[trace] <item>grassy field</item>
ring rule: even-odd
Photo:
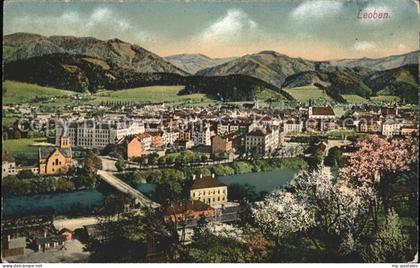
[[[75,94],[74,92],[58,89],[39,86],[34,84],[30,84],[13,81],[3,81],[3,87],[2,96],[4,104],[12,104],[27,103],[33,101],[37,97],[52,97],[69,96]]]
[[[286,88],[282,89],[284,90],[288,93],[294,98],[298,101],[303,102],[309,101],[310,99],[314,100],[318,100],[331,101],[333,100],[321,90],[318,88],[314,86],[303,86],[305,87]]]
[[[47,138],[23,138],[21,139],[14,139],[4,140],[2,150],[4,151],[8,151],[10,154],[16,158],[32,160],[36,160],[38,157],[38,148],[37,146],[33,146],[34,143],[46,142]]]
[[[389,96],[382,95],[380,96],[371,97],[372,102],[393,102],[400,101],[400,97],[396,96],[389,95]]]
[[[275,99],[284,99],[284,98],[280,93],[273,91],[275,90],[268,89],[264,89],[264,90],[256,92],[256,99],[260,100]]]
[[[342,96],[348,103],[353,104],[364,104],[369,103],[369,100],[366,99],[358,95],[342,95]]]
[[[144,87],[114,91],[102,91],[94,94],[94,98],[93,102],[97,104],[104,102],[126,102],[124,101],[139,103],[157,103],[161,102],[180,103],[208,103],[212,101],[204,94],[199,93],[187,95],[178,95],[179,91],[181,91],[185,86],[151,86],[149,87]]]
[[[18,118],[19,117],[2,117],[2,126],[5,127],[10,127],[15,123]]]

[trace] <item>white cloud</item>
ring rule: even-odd
[[[239,9],[232,9],[227,11],[226,15],[220,18],[203,31],[199,36],[199,39],[204,42],[209,41],[230,41],[243,38],[251,34],[255,33],[258,26],[256,22],[249,17],[246,13]]]
[[[80,18],[78,13],[76,12],[69,12],[67,13],[63,13],[60,17],[60,18],[63,22],[70,23],[76,23],[80,21]]]
[[[94,10],[90,17],[92,21],[103,21],[108,19],[112,19],[113,12],[110,9],[103,7],[99,8],[96,8],[98,9]]]
[[[307,1],[303,2],[294,9],[292,11],[290,14],[291,19],[298,22],[303,22],[309,20],[317,19],[321,19],[325,17],[329,17],[334,16],[341,11],[343,6],[343,2],[338,1],[324,0],[317,0],[313,1]]]
[[[365,52],[370,51],[376,49],[376,45],[372,42],[364,41],[358,41],[353,44],[353,50]]]

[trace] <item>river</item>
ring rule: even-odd
[[[37,213],[52,213],[56,215],[64,215],[76,210],[87,210],[91,208],[100,206],[103,202],[104,198],[103,194],[97,190],[93,189],[62,193],[57,193],[3,198],[2,216]],[[266,191],[270,192],[279,187],[288,184],[299,170],[295,169],[289,169],[286,168],[267,172],[249,173],[218,177],[221,181],[228,185],[235,183],[254,185],[257,192]],[[150,193],[154,188],[154,184],[142,184],[136,188],[146,194]]]
[[[81,190],[62,193],[58,193],[34,195],[11,197],[3,198],[2,213],[4,216],[13,215],[37,213],[53,213],[56,215],[62,215],[78,209],[89,209],[102,204],[104,198],[103,194],[96,190],[93,189],[89,190]]]
[[[257,193],[263,191],[270,192],[280,187],[288,184],[298,172],[298,169],[292,169],[284,168],[282,169],[265,172],[239,174],[228,176],[224,176],[218,178],[227,185],[238,183],[239,184],[248,184],[254,186]]]

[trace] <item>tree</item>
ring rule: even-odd
[[[128,213],[123,215],[117,220],[111,216],[103,217],[99,218],[99,223],[96,236],[89,238],[85,249],[91,253],[90,257],[92,262],[112,263],[125,262],[135,263],[147,261],[148,245],[153,246],[153,241],[159,240],[158,247],[154,248],[153,252],[160,255],[165,259],[173,257],[172,251],[178,240],[173,237],[173,232],[166,226],[157,212],[148,210],[141,214]]]
[[[148,157],[143,155],[144,156],[139,157],[136,157],[134,161],[138,162],[139,164],[139,166],[143,166],[147,164],[148,164]]]
[[[411,163],[418,161],[418,142],[417,137],[396,138],[392,139],[384,138],[377,136],[368,136],[370,137],[358,141],[356,145],[357,151],[351,154],[348,161],[348,165],[340,170],[340,175],[355,185],[368,184],[373,185],[378,183],[382,175],[400,170],[408,170]]]
[[[409,250],[408,239],[402,232],[400,219],[395,211],[392,208],[388,213],[383,223],[378,230],[374,236],[372,241],[362,250],[362,258],[365,262],[382,263],[393,263],[406,262],[407,260],[405,256]]]
[[[185,157],[182,155],[180,155],[176,157],[175,162],[175,166],[180,167],[181,167],[187,164]]]
[[[416,136],[410,136],[402,138],[396,138],[390,139],[377,136],[370,136],[366,138],[359,140],[356,145],[357,151],[351,154],[348,161],[348,165],[340,169],[340,176],[355,187],[361,187],[370,188],[376,197],[370,201],[371,210],[375,228],[379,228],[380,214],[388,211],[390,202],[388,200],[394,191],[392,187],[393,178],[397,177],[397,173],[412,170],[414,164],[418,164],[418,140]]]
[[[255,263],[258,262],[265,262],[268,260],[269,254],[269,243],[264,237],[261,233],[255,230],[247,229],[245,229],[245,238],[246,244],[248,248],[247,252],[245,252],[245,259],[249,262]]]
[[[171,157],[166,157],[165,159],[166,165],[170,166],[174,164],[174,159]]]
[[[317,169],[321,164],[324,157],[324,152],[322,149],[318,148],[316,148],[313,153],[312,155],[309,159],[308,164],[311,169]]]
[[[200,158],[201,162],[207,162],[208,160],[208,158],[206,154],[202,154]]]
[[[71,179],[74,184],[76,188],[85,188],[94,187],[96,183],[96,175],[94,174],[86,174],[83,172],[78,172],[78,174],[77,174],[71,178]]]
[[[25,169],[27,170],[23,170],[19,172],[16,176],[18,179],[30,179],[36,177],[37,177],[31,170]]]
[[[326,166],[335,167],[344,167],[346,160],[346,159],[343,155],[343,150],[338,147],[333,147],[328,151],[328,155],[324,157],[324,163]]]
[[[127,195],[119,193],[117,194],[111,194],[105,197],[103,204],[103,206],[101,209],[101,213],[105,215],[117,215],[118,218],[125,210],[126,205],[130,205],[130,199]]]
[[[119,158],[118,158],[115,164],[116,167],[118,171],[122,171],[126,168],[127,164],[125,160],[121,157]]]
[[[102,160],[96,154],[91,151],[88,151],[84,159],[84,162],[83,169],[86,174],[95,174],[97,170],[101,170],[103,168],[102,165]]]
[[[151,165],[156,165],[159,158],[159,155],[155,152],[153,153],[148,155],[148,164]]]
[[[253,214],[257,224],[265,235],[276,242],[278,249],[291,234],[301,233],[306,236],[317,248],[321,248],[321,241],[330,259],[334,259],[338,257],[346,246],[349,238],[356,240],[361,236],[366,225],[369,213],[369,200],[375,196],[369,188],[355,188],[351,187],[343,181],[333,182],[332,177],[318,170],[310,172],[303,172],[296,177],[291,186],[291,191],[280,190],[268,195],[262,204],[257,204],[253,209]]]
[[[160,157],[158,160],[158,165],[160,166],[164,166],[166,163],[166,161],[164,157]]]
[[[203,263],[242,263],[247,262],[248,248],[246,244],[239,241],[237,236],[234,238],[230,235],[231,231],[221,235],[214,235],[209,229],[205,220],[201,219],[198,224],[194,229],[194,234],[192,238],[192,242],[189,248],[188,257],[188,261]]]

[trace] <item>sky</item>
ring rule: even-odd
[[[48,36],[57,35],[92,36],[101,39],[118,38],[128,42],[137,44],[161,56],[185,53],[200,53],[212,57],[229,57],[255,53],[265,50],[272,50],[291,56],[314,60],[324,60],[367,57],[374,58],[405,53],[419,49],[419,8],[415,1],[407,0],[367,0],[263,0],[201,1],[197,0],[159,1],[146,0],[132,1],[123,0],[115,1],[41,1],[15,0],[4,3],[4,34],[19,32],[37,33]],[[388,13],[388,19],[361,19],[357,17],[372,13]]]

